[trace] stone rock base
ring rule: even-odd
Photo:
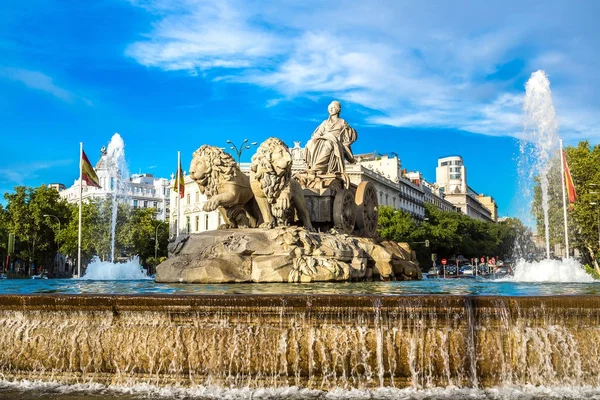
[[[181,237],[169,246],[169,258],[158,266],[155,281],[162,283],[230,283],[253,282],[267,283],[296,282],[319,282],[379,279],[386,280],[406,280],[421,279],[421,273],[414,254],[408,246],[389,241],[377,242],[373,239],[338,234],[309,232],[300,227],[281,227],[274,229],[230,229],[205,232]]]

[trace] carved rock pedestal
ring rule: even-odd
[[[389,280],[402,280],[421,279],[421,272],[415,261],[414,253],[394,242],[377,242],[373,239],[329,233],[314,233],[298,227],[282,227],[273,229],[237,229],[212,231],[181,237],[169,246],[170,257],[158,266],[155,281],[164,283],[171,282],[183,283],[292,282],[315,282],[365,280],[374,277]]]

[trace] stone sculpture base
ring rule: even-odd
[[[370,238],[362,238],[334,233],[315,233],[299,227],[282,227],[273,229],[231,229],[212,231],[180,237],[177,241],[169,245],[169,258],[158,266],[155,281],[162,283],[231,283],[254,282],[266,283],[297,282],[359,281],[374,279],[391,280],[414,280],[422,277],[414,254],[407,245],[389,241],[378,242]]]

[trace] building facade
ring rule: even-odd
[[[444,199],[453,204],[456,208],[469,217],[490,222],[496,222],[497,218],[497,207],[493,197],[480,195],[467,184],[467,171],[461,156],[448,156],[450,157],[439,158],[436,170],[436,180],[435,185],[444,194]],[[485,203],[480,202],[481,198]]]
[[[444,194],[451,193],[467,193],[467,182],[466,169],[461,156],[451,156],[438,159],[438,165],[436,168],[436,184]]]
[[[133,174],[130,178],[125,180],[120,194],[133,208],[151,208],[155,209],[157,219],[165,221],[168,217],[169,213],[169,188],[170,183],[169,179],[163,178],[156,178],[151,174]],[[106,152],[103,150],[100,158],[94,169],[100,181],[100,188],[89,186],[84,182],[82,188],[82,200],[87,201],[94,199],[106,199],[114,193],[115,185],[115,179],[109,173],[106,163]],[[71,203],[77,203],[79,198],[81,183],[79,179],[75,179],[73,186],[59,192],[61,197]]]
[[[490,211],[492,220],[495,222],[498,222],[498,208],[496,203],[493,197],[489,196],[486,196],[482,193],[477,196],[478,201],[485,207]]]

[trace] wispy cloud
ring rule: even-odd
[[[12,186],[25,185],[30,181],[38,179],[40,175],[43,171],[57,167],[69,165],[74,161],[71,160],[53,160],[49,161],[41,161],[30,163],[8,165],[0,168],[0,186]]]
[[[181,70],[210,79],[251,84],[275,90],[283,96],[267,103],[266,107],[275,107],[282,101],[296,97],[336,97],[374,111],[364,122],[405,127],[440,127],[461,129],[488,135],[518,135],[521,130],[521,102],[525,81],[534,70],[545,69],[552,79],[562,134],[573,139],[584,135],[600,138],[600,115],[596,110],[600,104],[600,78],[588,72],[600,66],[594,39],[600,32],[587,6],[570,5],[558,0],[544,2],[511,0],[498,5],[472,1],[436,2],[381,1],[375,4],[345,0],[324,3],[320,1],[278,2],[251,0],[150,0],[131,2],[153,14],[157,20],[144,39],[130,45],[126,53],[143,65],[170,71]]]
[[[20,82],[32,89],[39,90],[50,94],[59,99],[68,103],[72,103],[76,101],[81,101],[90,106],[93,104],[87,99],[81,96],[56,85],[54,83],[52,78],[42,73],[41,72],[18,68],[0,67],[0,78],[4,78]]]

